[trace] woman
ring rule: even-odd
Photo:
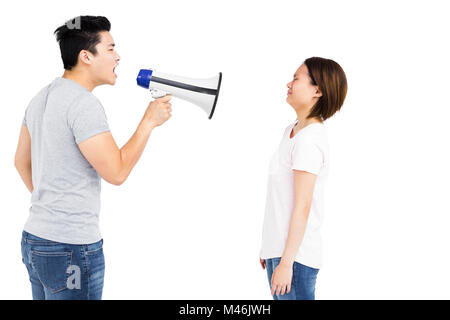
[[[297,114],[297,121],[286,128],[282,139],[270,163],[267,197],[260,260],[262,268],[266,268],[272,295],[275,300],[286,300],[315,299],[315,285],[318,272],[322,265],[322,244],[320,231],[324,213],[324,187],[328,174],[330,157],[326,131],[323,122],[335,114],[342,107],[347,91],[347,83],[345,73],[337,63],[331,60],[317,57],[313,57],[305,60],[295,73],[292,81],[287,84],[288,89],[286,101],[290,104]]]

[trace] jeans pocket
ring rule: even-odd
[[[63,252],[56,252],[48,251],[48,252],[32,250],[31,252],[32,264],[33,269],[35,270],[42,284],[54,294],[67,288],[67,281],[70,274],[67,269],[71,266],[72,255],[72,251],[68,250]]]
[[[104,256],[102,243],[101,242],[92,246],[85,252],[85,256],[87,268],[87,272],[90,290],[94,296],[96,291],[101,297],[101,292],[103,288],[104,279],[105,271],[105,260]]]
[[[86,251],[85,253],[87,264],[89,276],[90,277],[94,274],[100,275],[99,274],[104,274],[105,264],[105,260],[103,251],[103,247],[99,247],[101,248],[97,248],[90,251]]]
[[[90,249],[85,252],[85,254],[91,256],[96,255],[103,254],[103,247],[101,246],[99,247]]]

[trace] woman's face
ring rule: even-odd
[[[287,84],[288,89],[286,101],[295,109],[311,108],[322,94],[317,86],[313,84],[311,79],[307,68],[305,64],[302,64],[297,70],[294,75],[293,80]]]

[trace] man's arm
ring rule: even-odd
[[[33,190],[32,177],[31,154],[31,138],[27,127],[23,124],[21,128],[17,149],[15,155],[15,166],[26,186],[31,193]]]
[[[150,103],[145,114],[133,135],[125,145],[120,150],[110,132],[101,133],[83,141],[78,145],[81,152],[88,161],[102,178],[108,182],[115,185],[119,185],[124,182],[139,159],[154,128],[162,124],[170,118],[171,106],[170,102],[171,96],[165,96]]]

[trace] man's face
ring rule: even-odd
[[[104,31],[99,33],[101,41],[96,45],[97,54],[92,56],[92,63],[90,67],[90,71],[92,72],[92,77],[96,80],[97,85],[106,84],[114,85],[116,80],[117,76],[114,69],[119,64],[120,57],[116,51],[114,41],[111,35],[108,31]]]

